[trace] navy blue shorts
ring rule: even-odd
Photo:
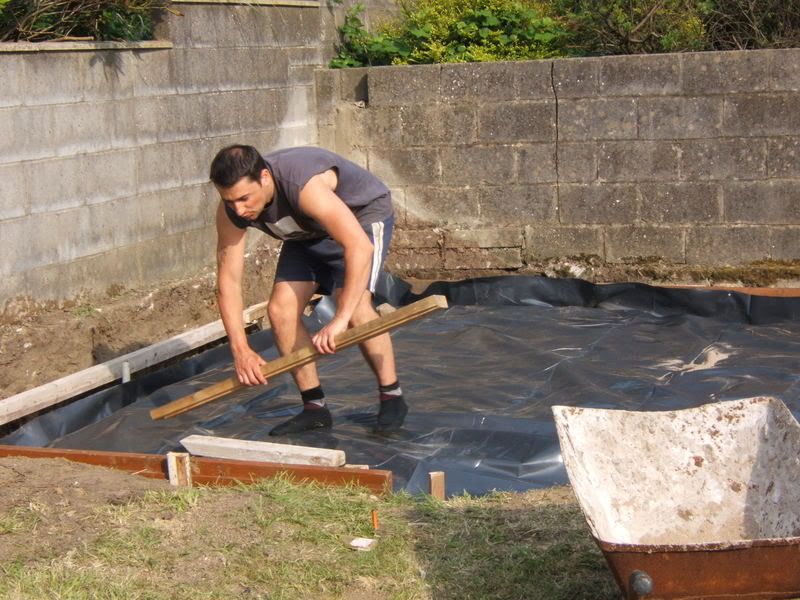
[[[312,281],[318,284],[318,293],[329,296],[335,289],[343,287],[345,270],[343,246],[329,236],[321,239],[304,241],[284,241],[281,250],[276,270],[275,281]],[[369,291],[374,293],[379,273],[383,266],[391,241],[394,219],[390,218],[384,221],[374,223],[364,229],[374,248],[368,286]]]

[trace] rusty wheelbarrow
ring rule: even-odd
[[[704,405],[698,408],[664,412],[638,412],[553,406],[562,454],[569,478],[594,537],[627,599],[780,599],[800,597],[800,426],[786,406],[775,398],[762,397]]]

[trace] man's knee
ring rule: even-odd
[[[371,294],[365,293],[355,310],[350,320],[350,325],[354,327],[373,320],[379,317],[372,304],[372,299]]]
[[[296,313],[296,301],[292,301],[283,294],[273,294],[268,303],[267,311],[268,317],[273,329],[278,329],[283,325],[295,323],[299,317]]]

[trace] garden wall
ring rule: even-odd
[[[206,173],[215,152],[227,143],[246,142],[267,150],[288,145],[317,143],[313,69],[329,61],[335,32],[330,14],[316,2],[296,1],[293,6],[202,4],[172,4],[183,16],[169,15],[156,32],[161,42],[133,44],[0,44],[0,207],[0,236],[3,258],[0,262],[0,312],[19,299],[58,300],[116,285],[131,287],[192,274],[213,263],[215,241],[213,219],[216,201]]]
[[[763,260],[800,261],[800,50],[792,50],[635,56],[504,63],[430,65],[316,72],[321,144],[334,148],[368,167],[392,186],[399,215],[399,229],[390,266],[400,273],[455,277],[467,270],[524,271],[555,257],[590,256],[607,265],[655,260],[672,265],[740,265]]]

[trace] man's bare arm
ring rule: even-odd
[[[267,383],[259,367],[265,361],[249,347],[244,327],[243,316],[242,278],[244,269],[244,262],[246,231],[234,226],[225,212],[223,203],[220,201],[216,217],[217,239],[217,293],[219,309],[233,355],[237,378],[246,385],[262,384]]]
[[[344,250],[345,274],[344,284],[337,301],[337,310],[333,320],[312,339],[320,352],[330,353],[335,351],[334,336],[346,329],[349,321],[367,287],[371,265],[373,246],[363,229],[350,209],[334,192],[337,180],[334,170],[329,170],[310,179],[300,193],[300,208],[309,216],[322,225],[332,238],[341,244]]]

